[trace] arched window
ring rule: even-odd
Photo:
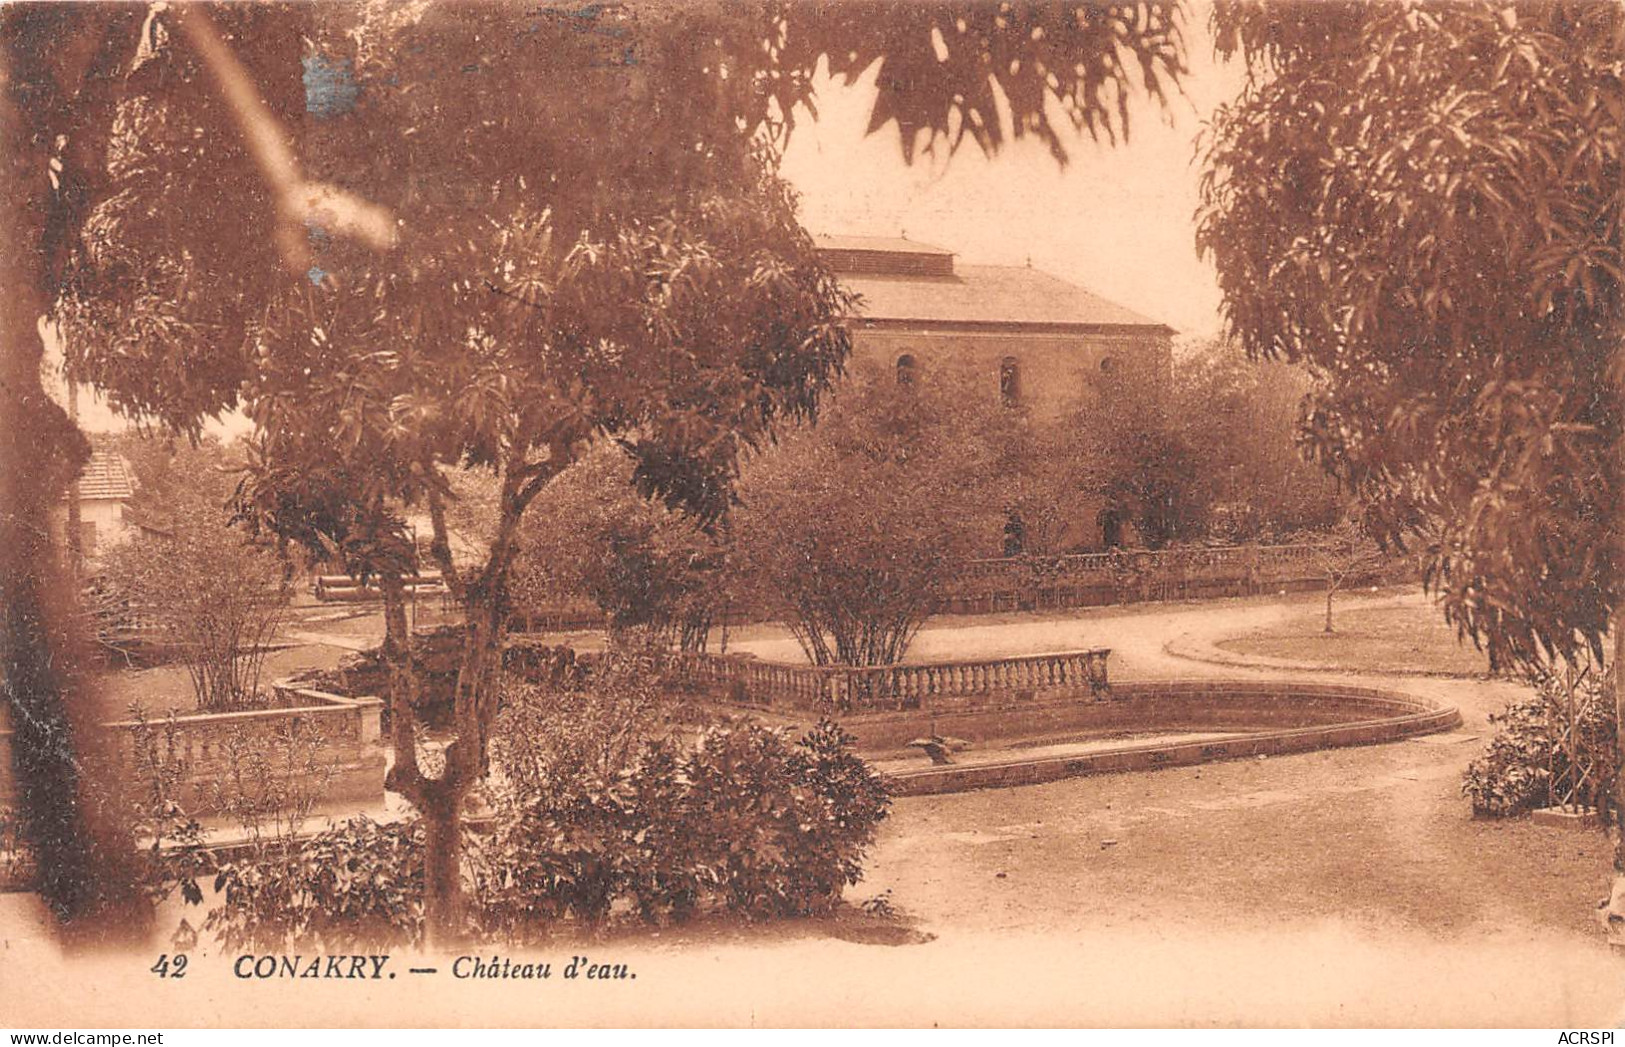
[[[898,357],[896,363],[896,383],[901,386],[909,386],[914,384],[916,379],[916,360],[912,354],[905,353]]]
[[[1019,383],[1019,364],[1015,357],[1007,356],[1001,361],[999,371],[999,386],[1001,402],[1007,407],[1014,406],[1018,403],[1020,394]]]
[[[1115,358],[1109,356],[1102,359],[1099,365],[1100,371],[1104,374],[1111,374],[1116,370],[1117,362]]]

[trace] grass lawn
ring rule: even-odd
[[[198,711],[191,681],[184,666],[176,662],[143,669],[126,669],[100,672],[92,675],[93,686],[85,697],[96,707],[96,719],[103,722],[128,719],[132,703],[138,705],[150,717],[161,717],[172,711],[182,715]],[[267,688],[271,682],[306,669],[333,667],[347,652],[341,649],[319,644],[308,644],[268,653],[262,666],[261,685]]]
[[[1239,654],[1264,656],[1358,670],[1483,675],[1489,671],[1487,656],[1468,641],[1459,641],[1453,627],[1444,622],[1442,612],[1427,599],[1415,596],[1383,606],[1339,609],[1334,599],[1332,634],[1324,633],[1324,602],[1309,606],[1281,622],[1217,642],[1220,648]]]

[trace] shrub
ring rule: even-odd
[[[713,621],[729,601],[724,568],[729,557],[725,541],[680,512],[641,496],[633,484],[634,463],[618,445],[604,440],[549,484],[550,497],[534,508],[522,527],[521,546],[511,586],[522,615],[546,611],[588,600],[601,610],[611,631],[640,628],[654,630],[687,650],[706,650]]]
[[[703,864],[712,865],[716,887],[728,909],[754,916],[799,915],[828,911],[839,899],[842,888],[861,879],[861,858],[890,802],[879,779],[850,749],[851,738],[825,721],[793,747],[779,733],[755,727],[707,733],[689,763],[685,816]]]
[[[587,666],[582,662],[560,662],[556,671],[524,674],[508,669],[503,683],[502,706],[492,738],[495,791],[508,793],[514,804],[546,803],[557,790],[566,790],[558,802],[571,802],[583,782],[610,781],[629,768],[646,741],[669,732],[677,709],[667,696],[663,672],[666,654],[653,633],[633,631],[612,636],[609,648]]]
[[[1483,754],[1466,768],[1462,790],[1471,800],[1475,815],[1498,817],[1513,816],[1564,800],[1552,792],[1571,770],[1569,755],[1559,741],[1568,691],[1559,677],[1547,676],[1537,682],[1535,693],[1488,717],[1497,730]],[[1577,716],[1577,751],[1580,759],[1593,761],[1597,768],[1570,802],[1605,808],[1609,805],[1609,791],[1618,768],[1612,674],[1595,672],[1585,675],[1575,689],[1574,699]]]
[[[231,525],[232,518],[226,508],[235,487],[223,449],[209,442],[194,450],[179,452],[170,470],[174,478],[160,498],[149,491],[145,511],[151,529],[109,551],[103,561],[103,581],[111,597],[147,619],[160,642],[178,655],[188,671],[199,709],[219,712],[260,703],[260,673],[266,649],[283,622],[290,592],[282,559]]]
[[[634,877],[635,829],[625,802],[625,786],[600,781],[551,790],[510,810],[489,842],[471,849],[478,924],[487,934],[510,939],[523,938],[539,928],[568,917],[592,926],[605,919],[624,884]]]
[[[320,948],[350,948],[410,946],[422,941],[424,911],[423,834],[416,820],[381,825],[362,816],[287,849],[261,850],[249,859],[222,864],[213,883],[222,900],[206,917],[203,930],[215,932],[227,949],[276,951],[290,944]]]
[[[644,921],[683,921],[697,912],[718,884],[716,864],[704,860],[688,809],[690,784],[686,759],[669,739],[648,743],[639,761],[636,774],[630,775],[625,794],[633,825],[638,827],[630,839],[636,857],[624,888]]]
[[[826,845],[820,853],[827,869],[816,877],[818,883],[831,885],[830,902],[837,900],[842,886],[858,884],[862,875],[861,859],[872,843],[879,823],[887,816],[891,798],[880,776],[852,750],[855,739],[832,721],[822,720],[798,742],[792,754],[796,776],[808,785],[818,799],[822,823],[814,836]]]
[[[456,684],[461,665],[466,629],[459,625],[445,625],[414,633],[410,640],[410,655],[418,684],[413,703],[415,718],[425,726],[438,729],[451,726]],[[513,642],[503,650],[503,668],[507,679],[533,683],[556,689],[570,689],[579,686],[584,676],[584,665],[577,661],[574,650],[566,646],[551,646],[526,640]],[[381,646],[348,654],[334,668],[306,670],[293,678],[299,684],[347,695],[387,696],[390,692],[390,671]]]
[[[686,756],[670,739],[649,741],[634,762],[615,775],[589,774],[535,793],[510,808],[490,840],[476,846],[472,872],[481,928],[491,935],[520,939],[564,918],[595,924],[609,917],[618,902],[648,921],[682,920],[712,905],[751,917],[820,914],[838,902],[842,889],[862,878],[862,858],[890,801],[878,776],[851,751],[851,737],[825,722],[793,746],[778,732],[755,726],[707,731]]]
[[[880,778],[851,750],[852,738],[825,722],[792,745],[781,733],[756,726],[708,731],[688,753],[668,738],[649,741],[627,766],[613,774],[589,772],[528,795],[501,794],[501,816],[490,834],[471,834],[464,852],[474,928],[487,937],[514,940],[536,937],[563,920],[592,927],[620,912],[650,921],[683,920],[707,908],[721,908],[753,918],[824,913],[837,904],[844,886],[860,881],[863,857],[890,802]],[[284,849],[262,848],[250,858],[221,865],[214,884],[223,897],[203,923],[227,948],[275,951],[293,943],[316,948],[413,945],[423,933],[423,836],[415,820],[385,826],[360,819]]]
[[[922,624],[945,594],[963,559],[977,551],[976,526],[963,516],[983,500],[972,496],[980,441],[972,440],[952,391],[932,380],[900,388],[871,371],[853,376],[830,402],[817,425],[787,432],[775,452],[750,459],[742,472],[739,509],[731,516],[742,595],[787,625],[813,664],[882,665],[900,661]]]
[[[462,626],[445,625],[414,633],[409,640],[410,659],[418,686],[412,699],[415,718],[428,728],[445,728],[451,725],[456,683],[466,631]],[[390,672],[381,646],[346,655],[334,669],[307,671],[294,678],[299,683],[344,694],[386,696],[390,694]]]
[[[329,740],[317,724],[296,718],[284,718],[273,725],[268,732],[251,732],[239,725],[218,740],[218,758],[222,764],[220,776],[208,784],[213,809],[235,821],[253,845],[282,844],[296,837],[337,773],[337,761],[329,752]]]

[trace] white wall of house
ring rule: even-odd
[[[81,499],[80,508],[81,547],[87,562],[93,562],[108,549],[130,539],[136,533],[136,529],[123,502],[111,499]],[[53,524],[58,535],[65,539],[68,513],[66,505],[58,505],[53,512]]]

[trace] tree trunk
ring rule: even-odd
[[[81,508],[77,478],[68,487],[66,503],[67,514],[66,539],[70,577],[77,593],[84,573],[84,557]],[[73,428],[78,429],[78,396],[77,383],[70,377],[67,382],[68,416]]]
[[[1613,820],[1615,832],[1614,870],[1610,898],[1599,914],[1603,921],[1609,943],[1616,954],[1625,952],[1625,775],[1616,764],[1613,803]],[[1616,603],[1611,614],[1616,726],[1616,757],[1625,765],[1625,606]],[[1615,504],[1613,509],[1615,572],[1625,569],[1625,495],[1620,490],[1621,478],[1625,476],[1625,441],[1615,445]],[[1616,343],[1610,369],[1613,380],[1616,409],[1625,409],[1625,331],[1616,331]],[[1619,579],[1615,577],[1615,590],[1619,589]]]
[[[398,575],[380,576],[379,583],[384,604],[385,632],[381,651],[389,676],[390,685],[386,697],[385,713],[393,725],[401,705],[409,706],[417,693],[415,669],[412,664],[410,644],[411,640],[406,614],[403,583]],[[409,707],[403,715],[410,717],[414,714]]]
[[[1330,635],[1334,632],[1333,623],[1333,600],[1335,593],[1335,586],[1329,585],[1326,597],[1326,606],[1324,627],[1323,632]]]
[[[1613,802],[1613,820],[1615,832],[1614,867],[1610,896],[1599,912],[1610,945],[1616,954],[1625,952],[1625,774],[1616,773]],[[1625,608],[1615,607],[1612,619],[1616,729],[1616,751],[1625,757]],[[1625,508],[1616,509],[1616,525],[1622,534],[1615,539],[1625,544]]]
[[[464,772],[469,781],[483,777],[487,773],[489,733],[497,711],[505,612],[504,601],[489,592],[476,590],[465,609],[466,627],[463,656],[459,669],[456,697],[457,745],[466,758]]]
[[[30,85],[16,80],[12,57],[22,49],[28,15],[50,16],[43,8],[9,23],[20,34],[0,48],[0,229],[7,230],[8,244],[0,258],[0,400],[0,546],[0,695],[10,710],[10,752],[0,756],[12,762],[22,825],[38,859],[40,894],[74,941],[93,945],[145,936],[152,911],[134,888],[132,856],[124,827],[90,801],[88,771],[100,761],[87,760],[95,735],[77,714],[69,695],[87,684],[77,672],[71,605],[76,589],[53,575],[57,563],[49,521],[51,509],[77,475],[87,452],[84,439],[62,410],[48,399],[40,378],[44,350],[38,324],[46,311],[43,225],[53,205],[43,152],[17,99],[31,96]],[[32,46],[67,46],[35,32]]]
[[[423,821],[425,840],[425,947],[436,948],[458,945],[466,936],[461,866],[462,825],[461,810],[464,789],[452,778],[448,762],[448,777],[427,782],[417,805]]]
[[[417,761],[416,708],[419,680],[411,652],[411,637],[407,626],[405,586],[398,574],[383,574],[378,581],[384,599],[386,631],[382,651],[390,679],[388,706],[394,763],[386,780],[386,787],[406,797],[418,811],[424,827],[425,840],[424,863],[425,945],[454,946],[465,937],[464,906],[460,871],[461,851],[461,805],[465,779],[454,753],[448,752],[444,774],[437,779],[423,775]]]
[[[465,903],[461,873],[461,854],[464,798],[487,771],[489,732],[495,714],[497,683],[500,668],[501,614],[500,601],[483,600],[484,607],[467,606],[468,628],[456,692],[456,737],[446,750],[445,771],[439,779],[425,779],[413,800],[423,818],[425,833],[425,912],[427,941],[434,946],[456,945],[466,937]]]

